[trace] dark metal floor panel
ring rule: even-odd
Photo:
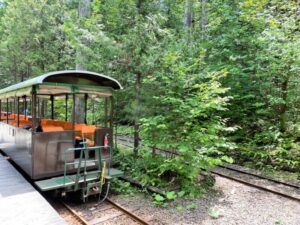
[[[66,223],[63,220],[47,201],[23,178],[21,174],[15,170],[15,168],[0,155],[0,220],[1,225],[10,225],[14,224],[23,225],[61,225]]]

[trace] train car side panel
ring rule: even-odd
[[[0,148],[17,164],[31,177],[32,175],[32,132],[25,129],[20,128],[1,122],[0,123],[0,141],[1,145]]]
[[[33,137],[33,155],[34,159],[33,170],[33,179],[39,179],[58,175],[62,175],[64,171],[64,152],[65,150],[74,146],[74,131],[59,131],[56,132],[35,133]],[[74,161],[74,155],[68,155],[68,161]]]

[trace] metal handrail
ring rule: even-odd
[[[102,160],[101,156],[103,150],[109,150],[109,158],[111,162],[112,154],[112,150],[111,146],[97,146],[91,147],[83,146],[85,147],[77,148],[69,148],[64,151],[64,186],[66,186],[66,181],[68,166],[77,164],[78,165],[75,182],[75,192],[78,188],[78,184],[79,180],[82,176],[81,170],[82,170],[81,164],[83,159],[83,153],[84,155],[84,168],[83,166],[84,171],[83,172],[84,182],[86,182],[86,175],[88,175],[86,168],[87,168],[87,162],[98,162],[98,171],[101,171],[102,164]],[[67,157],[70,152],[80,151],[80,155],[79,160],[78,162],[67,162]],[[91,151],[95,151],[95,156],[98,155],[98,159],[88,160],[88,153]],[[110,163],[109,161],[108,172],[108,176],[110,173]]]

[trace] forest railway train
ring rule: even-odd
[[[56,190],[63,193],[81,190],[83,201],[90,195],[101,193],[104,183],[108,184],[108,190],[111,177],[121,176],[123,172],[110,167],[112,161],[113,135],[113,90],[123,89],[119,82],[114,79],[104,75],[86,71],[59,71],[42,75],[0,90],[0,149],[14,161],[35,183],[38,188],[42,191]]]

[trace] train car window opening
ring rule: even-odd
[[[73,110],[74,100],[73,96],[68,95],[68,109],[67,107],[68,111],[68,117],[67,119],[69,123],[70,121],[73,125]],[[73,126],[72,128],[74,128]]]
[[[98,116],[94,114],[96,114],[95,109],[95,100],[93,98],[89,97],[87,101],[87,125],[96,125],[96,116]]]
[[[108,100],[106,96],[104,99],[104,127],[107,127],[107,125],[108,119],[107,121],[108,113]]]
[[[98,95],[95,99],[94,97],[94,103],[95,117],[94,124],[97,126],[105,127],[105,107],[104,98],[99,96]]]

